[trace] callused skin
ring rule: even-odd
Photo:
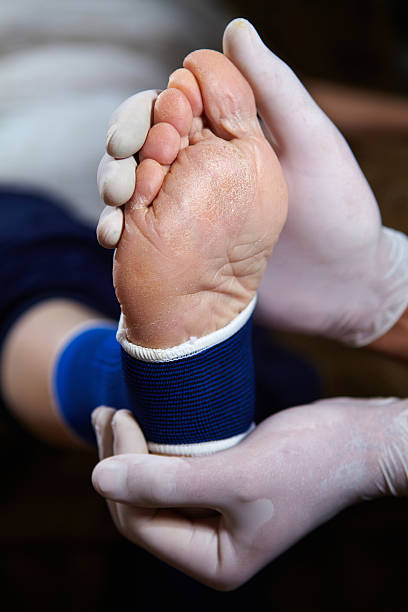
[[[190,54],[184,61],[185,70],[175,71],[170,80],[171,88],[178,89],[178,94],[164,92],[158,102],[160,112],[155,113],[155,133],[147,136],[146,145],[151,162],[148,180],[140,165],[140,175],[136,174],[136,188],[134,196],[125,207],[125,227],[114,258],[114,284],[121,305],[128,337],[133,343],[154,348],[166,348],[180,344],[193,336],[200,337],[227,325],[253,298],[260,282],[268,259],[285,221],[287,210],[287,189],[276,154],[264,137],[257,119],[254,97],[248,83],[226,57],[214,51],[202,50]],[[171,132],[169,125],[180,132],[179,143],[170,167],[160,167],[159,163],[164,140]],[[152,202],[147,202],[138,195],[138,185],[151,184]],[[187,108],[186,103],[192,107],[184,123],[179,108]],[[202,100],[203,114],[200,107],[199,96]],[[162,182],[160,190],[155,187]]]

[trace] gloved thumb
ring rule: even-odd
[[[218,505],[219,499],[217,495],[217,479],[214,475],[210,478],[211,470],[210,465],[211,457],[193,458],[168,457],[153,455],[132,453],[113,456],[102,461],[94,468],[92,476],[93,486],[101,495],[111,500],[118,502],[146,508],[177,507],[199,507],[214,508]]]
[[[288,66],[265,46],[252,24],[246,20],[239,18],[229,23],[224,33],[223,42],[224,54],[235,64],[251,85],[256,99],[258,110],[265,124],[280,148],[303,148],[303,143],[308,146],[316,128],[316,122],[329,121],[294,73]]]

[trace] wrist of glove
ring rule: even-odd
[[[372,276],[373,280],[361,295],[360,304],[356,304],[362,311],[357,325],[351,326],[339,334],[339,340],[357,347],[367,345],[388,332],[399,319],[408,306],[408,237],[401,232],[383,226],[380,237],[377,257],[373,262]],[[364,279],[360,280],[364,285]]]

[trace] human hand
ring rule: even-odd
[[[229,23],[224,35],[224,52],[246,77],[254,92],[258,109],[277,152],[288,185],[289,199],[288,219],[268,266],[259,294],[258,311],[269,323],[277,327],[326,335],[358,346],[368,344],[388,331],[401,316],[408,304],[408,240],[403,234],[383,227],[375,198],[348,145],[338,130],[313,100],[289,67],[265,47],[252,25],[242,18]]]
[[[161,93],[154,104],[154,123],[139,154],[140,164],[137,169],[135,191],[126,205],[124,228],[115,254],[114,283],[123,314],[128,339],[135,344],[155,348],[167,348],[188,341],[190,337],[204,336],[225,326],[245,308],[254,297],[270,254],[286,218],[287,195],[286,188],[276,156],[263,134],[257,119],[253,95],[248,85],[236,68],[222,54],[205,50],[192,53],[184,61],[185,68],[177,71],[170,77],[169,89]],[[118,136],[113,127],[110,131],[109,150],[115,147]],[[108,202],[112,192],[102,188]]]
[[[230,590],[239,586],[265,565],[310,531],[352,503],[386,494],[406,495],[408,490],[407,476],[408,438],[408,403],[393,398],[369,400],[338,398],[287,410],[270,417],[236,447],[207,457],[189,459],[147,455],[145,443],[137,425],[130,413],[103,408],[96,409],[93,416],[101,459],[93,474],[93,483],[97,491],[107,498],[115,525],[124,536],[180,570],[216,589]],[[206,508],[218,513],[200,518],[186,517],[180,508]]]

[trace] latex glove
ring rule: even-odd
[[[122,234],[124,218],[123,211],[120,207],[130,199],[135,189],[136,168],[137,164],[134,155],[140,150],[144,143],[152,122],[153,105],[160,91],[156,90],[147,90],[136,94],[127,99],[115,110],[110,119],[106,140],[106,152],[100,162],[97,175],[97,183],[100,195],[103,200],[107,205],[101,214],[97,230],[98,241],[107,248],[115,248]]]
[[[357,346],[368,344],[388,331],[400,317],[408,305],[408,241],[405,235],[382,226],[379,210],[375,198],[347,143],[334,125],[316,104],[289,67],[265,47],[252,25],[243,19],[236,19],[227,26],[224,36],[224,53],[232,60],[249,82],[254,92],[259,112],[278,153],[289,190],[289,212],[286,224],[269,264],[260,289],[259,311],[269,323],[277,327],[326,335]]]
[[[110,500],[109,505],[115,524],[124,536],[177,568],[216,589],[231,590],[246,581],[261,568],[314,528],[351,504],[385,494],[407,495],[408,457],[408,402],[394,399],[359,400],[339,398],[286,410],[267,419],[237,447],[208,457],[190,459],[147,455],[145,444],[137,425],[130,413],[104,408],[97,409],[93,416],[101,459],[114,455],[98,464],[93,473],[93,484],[99,493]],[[203,518],[186,518],[179,507],[211,509],[219,514]]]

